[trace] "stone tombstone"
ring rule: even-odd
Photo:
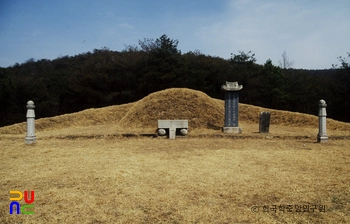
[[[326,108],[327,104],[326,103],[322,98],[319,102],[319,132],[317,136],[317,142],[323,143],[321,142],[326,142],[328,141],[328,137],[326,131],[326,116],[327,116],[326,112]]]
[[[225,93],[225,124],[223,128],[223,132],[226,133],[233,133],[237,134],[242,133],[242,129],[238,126],[239,102],[239,95],[238,91],[242,89],[243,87],[242,85],[238,85],[238,82],[226,82],[221,88]]]
[[[269,133],[270,121],[270,112],[260,112],[259,123],[259,133]]]
[[[34,110],[35,106],[33,101],[28,101],[27,104],[27,115],[26,113],[27,123],[26,125],[27,129],[27,133],[25,139],[26,144],[31,144],[36,142],[35,129],[35,114]]]

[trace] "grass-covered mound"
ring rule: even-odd
[[[224,124],[224,101],[212,98],[202,92],[185,88],[171,88],[150,94],[139,101],[127,104],[98,108],[89,109],[79,112],[47,118],[36,119],[36,131],[49,130],[56,130],[74,126],[83,127],[97,125],[107,125],[112,124],[127,128],[156,128],[158,119],[185,119],[189,120],[189,129],[201,128],[220,129]],[[268,109],[264,108],[240,103],[239,108],[239,122],[245,123],[258,124],[258,119],[260,111],[267,111],[271,112],[271,124],[275,125],[299,127],[318,127],[318,117],[314,115],[305,114],[294,112]],[[23,134],[26,130],[25,122],[0,128],[0,134]],[[327,119],[327,129],[332,130],[350,130],[350,124],[345,122],[341,122],[330,119]],[[317,113],[317,101],[315,104],[315,110]],[[41,102],[36,102],[38,108]]]

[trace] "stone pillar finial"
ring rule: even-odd
[[[26,116],[27,120],[27,133],[25,138],[26,144],[30,144],[35,143],[36,139],[35,132],[35,113],[34,111],[35,107],[34,102],[30,100],[30,101],[27,102],[27,112]]]
[[[319,132],[317,136],[317,141],[321,143],[323,142],[327,142],[328,141],[328,137],[326,131],[326,116],[327,116],[326,112],[326,108],[327,104],[326,104],[325,100],[321,99],[319,102]]]

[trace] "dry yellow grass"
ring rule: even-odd
[[[86,139],[66,140],[56,139],[42,140],[33,145],[27,146],[22,141],[2,140],[0,144],[2,151],[1,172],[0,223],[193,223],[350,223],[349,156],[349,140],[339,140],[320,145],[311,140],[238,139],[196,138],[179,138],[175,140],[144,138],[115,138],[113,139]],[[8,215],[9,190],[20,190],[31,189],[35,190],[35,215]],[[266,205],[270,206],[283,204],[302,205],[326,205],[326,212],[263,212],[261,206]],[[259,206],[259,213],[251,213],[251,206]]]
[[[36,130],[40,131],[45,130],[45,131],[52,130],[58,130],[63,128],[72,127],[76,127],[105,124],[114,124],[119,121],[132,106],[135,103],[126,104],[95,109],[94,108],[85,110],[79,112],[52,117],[46,118],[36,119],[35,123]],[[26,127],[25,122],[4,127],[0,127],[0,134],[21,134],[25,133],[25,129]]]
[[[221,127],[223,122],[223,101],[210,98],[203,93],[186,89],[171,89],[152,94],[137,102],[125,105],[86,110],[78,113],[37,120],[37,143],[28,146],[24,142],[24,123],[0,128],[0,147],[2,156],[0,162],[0,223],[350,223],[350,178],[349,174],[350,144],[349,124],[328,119],[329,142],[324,144],[315,143],[317,132],[317,117],[309,115],[273,110],[240,104],[240,124],[244,134],[234,136],[222,133],[217,127]],[[140,134],[154,132],[155,126],[142,119],[163,115],[172,116],[182,100],[170,98],[173,93],[191,95],[187,102],[196,104],[186,107],[191,113],[172,118],[190,119],[192,126],[197,124],[197,128],[191,129],[188,136],[170,140],[163,138],[141,137],[121,137],[127,133]],[[10,190],[27,190],[35,190],[35,215],[9,215]],[[326,212],[302,212],[262,211],[262,206],[287,205],[326,205]],[[257,113],[263,110],[271,111],[273,117],[269,135],[258,134]],[[168,98],[169,109],[150,106]],[[196,112],[203,108],[214,108],[212,117],[209,111]],[[197,122],[201,119],[211,124],[203,126]],[[258,206],[259,210],[256,214],[250,210],[254,206]],[[158,108],[163,109],[152,114],[148,112]],[[190,101],[195,94],[198,100]],[[142,123],[143,127],[135,128]]]

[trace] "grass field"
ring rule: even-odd
[[[131,110],[136,103],[115,108],[102,108],[48,119],[38,120],[37,143],[30,145],[25,144],[22,124],[0,128],[0,147],[1,151],[0,170],[0,223],[350,223],[350,143],[349,124],[333,121],[328,130],[329,143],[316,143],[317,127],[306,122],[315,119],[307,115],[285,112],[294,119],[305,124],[305,127],[279,122],[272,122],[269,135],[257,133],[258,124],[254,121],[241,118],[243,134],[234,136],[223,133],[215,127],[218,122],[207,116],[208,122],[214,122],[213,126],[190,129],[188,136],[170,140],[165,138],[141,137],[142,133],[153,133],[155,129],[150,126],[143,128],[133,127],[123,114],[132,117],[133,113],[140,114],[136,108]],[[34,215],[9,215],[10,190],[35,190]],[[111,113],[118,119],[109,121],[103,117]],[[76,123],[69,125],[61,125],[70,119]],[[121,137],[127,133],[134,133],[135,137]],[[325,205],[325,211],[319,208],[312,210],[316,206]],[[289,212],[286,207],[282,212],[282,206],[293,206]],[[99,118],[98,123],[94,117],[97,113]],[[255,107],[245,106],[252,111]],[[298,206],[303,207],[299,213]],[[191,117],[197,122],[196,117]]]

